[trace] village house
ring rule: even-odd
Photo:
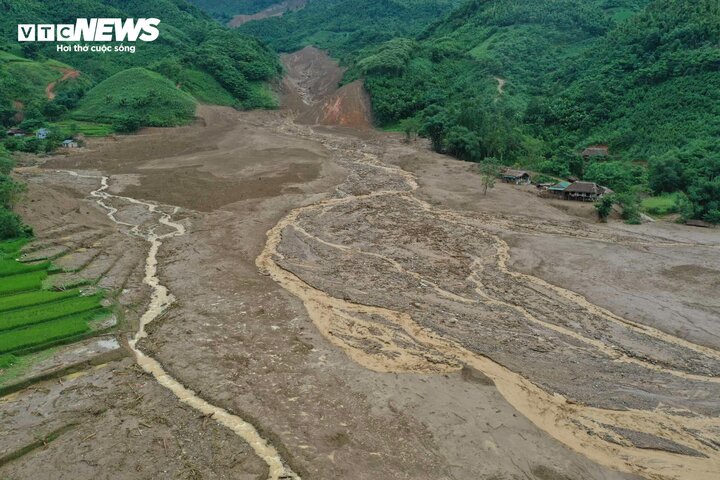
[[[607,193],[611,193],[609,190],[592,182],[579,181],[571,184],[563,190],[563,198],[566,200],[589,201],[595,201]]]
[[[564,192],[572,183],[567,181],[562,181],[547,188],[547,192],[552,196],[558,198],[564,198]]]
[[[78,144],[75,140],[71,139],[67,139],[62,142],[62,147],[65,148],[78,148]]]
[[[46,128],[42,128],[38,130],[37,129],[36,136],[37,138],[43,140],[47,138],[50,133],[50,131]]]
[[[591,145],[581,152],[581,156],[586,160],[590,158],[598,157],[602,157],[606,158],[609,157],[609,145],[596,144],[598,145]]]
[[[12,128],[7,131],[7,136],[12,137],[23,137],[25,136],[27,132],[26,131],[19,128]]]
[[[502,181],[506,183],[512,183],[518,185],[531,183],[531,178],[529,173],[525,171],[519,170],[510,169],[506,169],[502,176]]]

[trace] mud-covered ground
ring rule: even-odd
[[[170,379],[192,390],[195,397],[250,423],[282,461],[283,473],[273,469],[264,450],[179,399],[127,358],[86,369],[78,376],[49,380],[0,400],[0,478],[217,478],[390,479],[517,479],[562,480],[651,478],[712,479],[720,469],[720,306],[717,297],[720,236],[717,232],[664,224],[637,226],[595,224],[591,206],[541,200],[529,189],[501,184],[484,196],[471,165],[428,152],[425,143],[405,144],[399,136],[369,131],[368,107],[350,88],[338,93],[326,79],[340,71],[319,52],[308,49],[287,58],[286,111],[242,113],[223,108],[201,107],[197,125],[93,142],[85,151],[48,159],[40,168],[23,170],[32,192],[23,212],[43,239],[61,224],[90,225],[106,234],[109,251],[121,244],[138,271],[125,275],[121,291],[131,296],[118,338],[127,342],[153,295],[147,279],[148,234],[167,234],[158,251],[158,280],[175,298],[148,326],[137,348],[161,364]],[[103,175],[109,178],[105,206],[117,209],[114,222],[92,194]],[[129,199],[160,204],[155,213]]]

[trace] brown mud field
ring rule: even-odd
[[[631,227],[620,223],[596,224],[592,206],[542,200],[527,188],[500,184],[484,196],[472,165],[430,152],[424,142],[405,144],[400,136],[371,130],[368,101],[360,86],[336,88],[342,72],[323,53],[310,48],[286,57],[285,108],[278,112],[238,112],[222,107],[200,107],[196,125],[94,141],[86,148],[20,170],[31,190],[22,212],[45,244],[75,252],[97,249],[106,287],[117,290],[123,313],[116,336],[121,357],[91,362],[76,372],[52,377],[0,398],[0,479],[100,478],[357,479],[715,479],[720,471],[720,237],[716,231],[660,223]]]

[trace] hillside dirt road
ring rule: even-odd
[[[596,224],[592,205],[540,200],[531,189],[501,184],[484,196],[472,165],[430,152],[424,143],[405,144],[400,136],[370,129],[370,109],[360,85],[336,88],[342,71],[320,51],[310,48],[284,58],[288,72],[280,112],[241,112],[219,107],[200,107],[198,124],[174,129],[147,129],[138,135],[93,141],[88,148],[21,171],[31,190],[23,212],[43,241],[85,245],[66,231],[69,225],[104,233],[105,247],[128,265],[120,274],[107,273],[125,309],[119,338],[158,364],[163,372],[137,366],[128,347],[127,357],[0,398],[0,479],[89,478],[209,478],[581,480],[594,479],[714,479],[720,469],[720,237],[717,232],[661,223],[632,227],[620,223]],[[39,438],[53,440],[13,455]],[[147,335],[135,336],[141,322]],[[254,433],[268,442],[253,443]]]

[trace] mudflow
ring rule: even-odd
[[[530,187],[499,185],[484,195],[474,166],[430,152],[426,143],[372,130],[368,99],[360,83],[337,87],[343,71],[322,52],[308,48],[283,58],[288,72],[282,91],[284,108],[278,112],[238,112],[222,107],[199,107],[196,125],[171,129],[146,129],[138,135],[91,141],[87,149],[25,165],[20,172],[31,188],[22,213],[40,234],[32,249],[55,248],[70,256],[96,252],[83,269],[115,293],[122,312],[118,336],[125,359],[101,362],[0,398],[0,478],[466,479],[715,479],[720,467],[720,241],[716,232],[661,223],[630,227],[617,221],[597,225],[592,205],[539,199]],[[76,346],[51,354],[55,361],[88,354]]]

